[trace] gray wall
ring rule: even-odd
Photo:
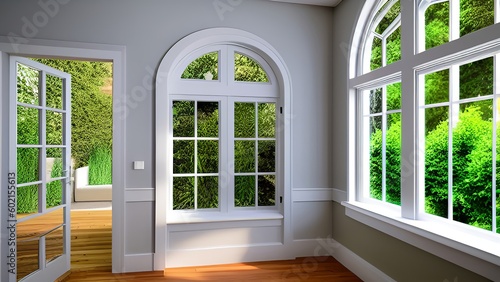
[[[442,259],[369,227],[346,216],[344,207],[334,202],[333,238],[397,281],[456,281],[487,281],[486,279]],[[346,43],[351,44],[352,31],[355,27],[357,18],[353,15],[359,14],[365,0],[345,0],[334,9],[334,71],[333,81],[335,85],[334,89],[332,129],[333,135],[332,145],[333,175],[333,187],[343,190],[347,189],[347,116],[347,71],[348,67],[344,49]]]
[[[212,27],[232,27],[252,32],[270,43],[284,59],[289,69],[293,86],[292,102],[293,144],[293,188],[330,188],[330,126],[329,117],[332,88],[331,81],[333,66],[329,63],[332,59],[333,25],[332,21],[333,8],[279,3],[267,1],[189,0],[59,0],[58,10],[45,19],[38,16],[44,13],[39,1],[19,0],[1,0],[0,5],[0,34],[5,36],[14,33],[27,39],[33,38],[120,45],[126,46],[127,72],[126,76],[127,96],[131,100],[134,87],[143,85],[143,79],[151,77],[150,70],[155,70],[168,49],[181,38],[199,30]],[[149,89],[146,97],[130,110],[126,123],[126,188],[154,188],[154,91]],[[153,253],[154,202],[126,204],[126,254]],[[306,213],[301,215],[302,220],[294,223],[294,228],[310,228]],[[132,170],[132,161],[145,160],[145,170]],[[219,15],[213,4],[224,4],[230,9]],[[324,232],[322,221],[312,227]],[[309,217],[315,217],[317,210],[311,209]],[[42,3],[52,2],[57,0],[41,0]],[[298,232],[299,238],[309,235]],[[153,89],[152,82],[144,88]],[[134,233],[132,229],[141,230],[141,234]],[[331,215],[327,215],[326,220],[331,221]],[[322,206],[318,206],[321,211],[326,209]],[[308,234],[314,238],[317,234]]]

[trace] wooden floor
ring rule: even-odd
[[[71,272],[63,281],[182,281],[315,281],[362,281],[342,265],[330,257],[321,257],[299,258],[295,260],[235,264],[227,265],[167,269],[163,272],[130,273],[126,274],[111,274],[111,210],[102,211],[72,211],[71,215],[72,225],[71,239],[72,243]]]

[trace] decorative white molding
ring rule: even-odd
[[[278,2],[293,3],[297,4],[314,5],[321,6],[334,7],[338,5],[342,0],[272,0],[270,1]]]
[[[332,200],[338,203],[349,200],[348,199],[348,194],[346,191],[334,188],[332,190]]]
[[[124,236],[125,222],[125,208],[124,193],[126,185],[125,175],[126,173],[126,137],[125,133],[127,108],[126,93],[126,50],[125,46],[115,45],[49,40],[32,38],[25,44],[21,43],[12,44],[12,39],[16,42],[26,42],[18,38],[0,36],[0,51],[13,55],[34,56],[90,60],[109,61],[113,61],[113,104],[115,105],[113,109],[113,165],[113,181],[112,200],[113,204],[112,213],[112,269],[115,274],[123,271],[124,267],[125,240]]]
[[[155,103],[157,107],[155,121],[162,121],[168,120],[168,113],[162,105],[168,104],[169,95],[175,94],[172,90],[175,85],[172,81],[178,80],[174,73],[180,63],[190,54],[201,48],[216,44],[241,46],[255,52],[267,62],[276,76],[280,92],[280,98],[283,105],[283,116],[289,118],[292,107],[292,85],[289,72],[284,60],[270,44],[256,35],[242,30],[230,28],[211,28],[195,32],[183,38],[170,48],[159,65],[156,77],[156,88]],[[168,153],[165,145],[168,139],[167,129],[158,122],[155,129],[156,136],[155,141],[156,154],[155,167],[156,174],[155,179],[155,203],[156,208],[155,217],[156,221],[155,240],[155,250],[154,269],[163,270],[167,264],[165,260],[169,257],[165,254],[167,237],[166,231],[168,196],[168,178],[166,174],[168,170],[167,157]],[[293,146],[292,133],[292,120],[285,118],[283,128],[284,132],[283,143],[283,176],[280,182],[283,188],[283,204],[281,208],[283,216],[283,240],[285,245],[292,242],[292,190],[292,151]],[[215,252],[208,252],[204,254],[211,259],[219,258]]]
[[[308,266],[304,270],[310,269],[315,262],[321,262],[325,256],[329,256],[333,257],[364,281],[374,281],[378,282],[383,281],[395,281],[387,275],[335,240],[330,237],[326,238],[322,238],[301,240],[294,240],[293,249],[293,253],[294,257],[305,257],[304,264]],[[299,277],[306,278],[307,272],[301,273]],[[286,278],[291,278],[294,276],[289,276]]]
[[[247,246],[239,246],[224,248],[216,248],[181,250],[173,250],[167,251],[165,259],[166,263],[166,268],[183,267],[205,265],[210,265],[225,264],[241,262],[250,262],[261,261],[280,260],[293,259],[294,257],[290,255],[289,249],[282,244],[259,244],[261,245]]]
[[[151,202],[155,200],[155,189],[153,188],[128,188],[126,189],[125,190],[125,202]]]
[[[332,188],[296,188],[292,190],[292,194],[293,202],[308,202],[327,201],[331,201],[332,199]]]
[[[153,259],[154,254],[150,253],[146,253],[144,254],[137,254],[125,255],[124,258],[124,271],[122,272],[134,272],[153,271],[153,263],[154,257]]]
[[[483,276],[494,281],[498,281],[498,273],[500,273],[500,265],[497,254],[487,253],[479,248],[479,245],[485,244],[490,247],[490,250],[498,252],[497,243],[494,236],[486,236],[481,240],[474,241],[476,246],[471,246],[469,232],[464,230],[472,227],[468,226],[461,227],[449,225],[445,230],[451,233],[443,234],[434,233],[428,230],[426,224],[430,224],[434,225],[433,231],[436,231],[436,222],[414,221],[394,216],[385,216],[374,212],[362,207],[358,204],[344,202],[346,215],[364,224],[400,240],[464,268]],[[458,240],[450,239],[452,233],[455,237],[456,238],[469,239],[469,243],[462,243]]]
[[[337,247],[335,251],[332,256],[338,261],[346,267],[364,281],[369,282],[371,281],[376,282],[384,281],[391,282],[395,281],[395,280],[359,256],[346,247],[332,239],[331,240],[335,242]]]

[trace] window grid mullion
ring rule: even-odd
[[[198,209],[197,205],[198,201],[198,102],[196,99],[194,102],[194,176],[194,210]]]
[[[498,96],[494,94],[493,103],[493,113],[492,136],[492,192],[492,230],[495,234],[497,228],[496,215],[496,172],[497,168],[496,164],[497,158],[497,149],[496,151],[497,146],[496,142],[497,138],[496,129],[497,131],[498,113],[497,115],[498,108],[497,104],[498,100]]]
[[[449,20],[449,26],[450,24],[449,30],[450,34],[449,35],[449,41],[457,40],[460,36],[460,1],[449,1],[449,11],[450,15]]]
[[[448,150],[448,219],[453,220],[453,197],[454,199],[453,190],[453,130],[456,126],[458,124],[460,112],[459,104],[460,98],[460,67],[457,65],[452,65],[449,70],[449,107]]]
[[[386,181],[387,181],[386,177],[387,173],[386,174],[387,166],[386,162],[387,158],[386,156],[387,150],[386,151],[387,133],[387,87],[383,85],[382,90],[382,129],[382,184],[382,201],[385,202],[387,201],[387,193],[386,189],[387,185]]]
[[[497,186],[497,181],[496,177],[497,173],[497,142],[497,123],[499,118],[498,113],[499,108],[497,103],[499,102],[499,95],[498,95],[500,88],[498,84],[500,77],[500,55],[496,55],[493,57],[494,63],[494,67],[493,94],[493,114],[492,137],[492,232],[496,234],[497,226],[497,210],[496,212],[497,196],[498,196],[496,192]],[[495,22],[498,20],[497,15],[498,15],[499,1],[495,1]]]
[[[255,163],[255,189],[254,187],[255,195],[255,207],[258,207],[258,175],[257,177],[258,169],[258,144],[259,146],[258,137],[259,139],[258,130],[258,103],[256,102],[254,103],[254,107],[255,115],[254,113],[255,123],[255,144],[254,148],[255,152],[254,156],[255,158],[254,165]]]

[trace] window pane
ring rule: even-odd
[[[31,185],[29,186],[17,187],[17,214],[29,214],[38,212],[38,195],[39,185]]]
[[[401,83],[396,83],[389,85],[386,87],[387,93],[387,110],[396,110],[401,109]]]
[[[383,112],[382,111],[382,88],[378,88],[370,91],[370,114]]]
[[[387,115],[387,124],[386,147],[386,201],[397,205],[401,205],[401,114],[398,113]]]
[[[255,141],[235,141],[235,149],[234,154],[235,158],[234,162],[235,162],[235,173],[246,172],[255,172]]]
[[[194,204],[195,194],[194,187],[195,177],[173,177],[173,210],[179,210],[194,209]]]
[[[425,76],[425,103],[426,105],[445,102],[449,102],[449,69],[427,74]]]
[[[198,169],[197,173],[216,173],[220,170],[218,169],[219,165],[219,142],[216,140],[199,140],[197,144],[198,144],[198,157],[197,161]]]
[[[234,57],[234,77],[235,81],[256,82],[269,82],[268,77],[266,73],[262,68],[258,62],[251,58],[245,55],[240,54],[235,52]]]
[[[392,33],[387,37],[387,43],[386,41],[387,47],[386,56],[387,64],[390,64],[397,61],[401,60],[401,27],[399,27]]]
[[[63,109],[63,99],[62,95],[63,91],[63,81],[61,78],[47,74],[46,77],[46,106],[51,108],[62,109]]]
[[[460,0],[460,36],[463,36],[472,32],[494,24],[494,0],[483,0],[479,1],[471,0]]]
[[[275,141],[258,141],[258,172],[275,172],[275,152],[276,150],[275,145]]]
[[[173,173],[194,173],[194,141],[190,140],[173,140]]]
[[[39,238],[34,238],[22,239],[18,236],[16,244],[17,248],[17,277],[18,281],[39,269]]]
[[[47,183],[46,206],[48,208],[49,208],[61,205],[63,202],[62,196],[63,194],[63,184],[65,180],[57,180]]]
[[[443,217],[447,217],[448,203],[448,152],[449,148],[448,143],[448,107],[439,107],[437,108],[430,108],[425,110],[425,116],[426,124],[431,124],[432,128],[426,128],[425,147],[425,212]],[[435,124],[435,117],[439,114],[441,120]]]
[[[255,206],[255,176],[235,176],[235,203],[234,203],[236,207],[246,207]]]
[[[65,228],[61,227],[54,230],[48,234],[47,233],[45,241],[46,247],[46,262],[47,264],[51,262],[53,260],[63,255],[64,251],[63,247],[64,247],[63,235],[64,229]]]
[[[62,145],[63,139],[63,114],[56,112],[50,111],[46,111],[46,144],[49,145]]]
[[[256,137],[255,130],[255,103],[234,103],[234,136],[238,138],[252,138]]]
[[[198,119],[197,127],[197,131],[198,137],[218,137],[219,126],[218,122],[219,122],[219,102],[197,102],[197,121]]]
[[[435,3],[429,6],[425,12],[425,44],[426,50],[443,44],[449,41],[449,1],[444,1]]]
[[[258,206],[275,206],[276,198],[275,180],[275,176],[273,175],[266,175],[262,176],[258,176]]]
[[[23,103],[35,105],[39,105],[39,71],[36,70],[22,64],[18,64],[17,73],[17,101]]]
[[[370,196],[375,199],[382,200],[382,146],[383,148],[382,139],[382,116],[378,116],[369,118],[370,122]]]
[[[197,208],[199,209],[218,208],[218,176],[205,176],[203,177],[198,177],[197,186]]]
[[[378,21],[378,24],[373,32],[373,39],[371,53],[371,70],[377,69],[387,64],[400,60],[401,56],[400,39],[400,32],[398,28],[400,18],[398,18],[400,11],[400,5],[399,1],[386,1],[380,8],[375,17],[375,21]],[[385,47],[383,47],[383,43],[385,43]]]
[[[375,30],[378,34],[383,34],[387,29],[396,19],[400,13],[400,5],[399,1],[396,1],[388,10],[379,23]],[[386,10],[391,3],[393,1],[387,1],[379,10],[377,17]]]
[[[495,174],[496,182],[496,203],[494,203],[496,208],[496,233],[500,234],[500,122],[497,122],[496,127],[496,176]]]
[[[494,70],[493,57],[485,58],[485,59],[466,64],[460,66],[460,99],[463,99],[481,96],[489,95],[493,95],[493,84]]]
[[[39,117],[39,111],[40,110],[21,106],[17,106],[17,144],[28,144],[32,145],[35,144],[39,144]]]
[[[212,80],[218,80],[218,52],[212,52],[201,56],[189,64],[186,68],[181,76],[182,79],[189,79]]]
[[[194,111],[194,101],[173,101],[173,111],[172,109],[173,116],[173,137],[194,137],[194,116],[195,118]]]
[[[381,39],[377,37],[373,37],[372,47],[371,54],[371,60],[370,69],[373,70],[377,69],[381,67],[382,67],[382,41]]]
[[[17,148],[17,180],[18,184],[33,182],[40,180],[39,173],[39,158],[40,148]]]
[[[492,129],[492,113],[491,109],[492,105],[492,100],[474,102],[461,105],[458,122],[453,129],[453,219],[460,222],[489,230],[491,230],[492,224]]]
[[[276,107],[275,103],[258,103],[258,137],[267,138],[275,138],[276,111]]]

